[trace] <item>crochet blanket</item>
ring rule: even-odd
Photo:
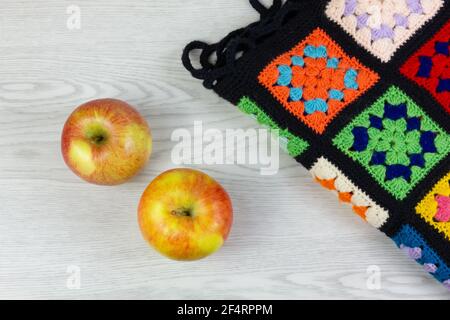
[[[275,1],[269,9],[256,0],[250,0],[251,5],[260,13],[260,20],[246,27],[233,31],[219,42],[214,44],[195,41],[186,46],[183,55],[183,64],[195,78],[202,79],[205,87],[211,89],[246,113],[252,115],[262,124],[278,130],[288,153],[309,170],[315,180],[325,188],[334,191],[341,202],[348,203],[360,217],[388,236],[413,259],[423,265],[424,269],[450,289],[450,70],[449,66],[450,6],[443,0],[337,0]],[[194,68],[189,55],[194,50],[199,50],[200,68]]]

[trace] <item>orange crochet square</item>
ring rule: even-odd
[[[318,28],[292,49],[273,60],[259,75],[258,80],[285,108],[317,133],[322,134],[328,125],[339,112],[375,84],[379,78],[378,74],[364,66],[354,57],[350,58],[322,29]]]
[[[450,172],[441,179],[425,197],[416,207],[417,214],[430,225],[440,232],[450,241]]]

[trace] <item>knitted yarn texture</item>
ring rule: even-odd
[[[349,205],[358,216],[393,240],[399,248],[450,290],[450,49],[450,4],[443,0],[291,0],[286,1],[274,0],[272,6],[267,8],[257,0],[250,0],[250,4],[260,13],[260,20],[230,33],[217,43],[209,44],[197,40],[188,44],[183,53],[182,62],[192,76],[203,81],[205,87],[212,90],[266,127],[278,129],[283,148],[302,165],[309,169],[314,180],[335,194],[339,201]],[[199,50],[200,69],[193,66],[190,55],[193,50]]]

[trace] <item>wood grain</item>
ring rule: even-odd
[[[221,251],[205,260],[191,263],[171,262],[159,256],[142,240],[136,223],[136,207],[141,193],[149,181],[162,171],[172,167],[170,152],[175,143],[170,140],[172,131],[179,127],[192,128],[195,120],[202,120],[206,128],[256,128],[254,121],[206,90],[183,69],[180,62],[181,49],[192,39],[217,40],[232,29],[253,21],[257,16],[245,0],[159,0],[33,1],[1,0],[0,26],[0,298],[76,299],[81,298],[165,299],[184,298],[196,299],[239,298],[271,299],[336,298],[362,299],[367,298],[426,298],[449,299],[448,292],[396,249],[391,241],[353,215],[348,207],[338,205],[335,196],[324,191],[310,179],[309,173],[286,155],[281,155],[280,172],[274,176],[261,176],[257,167],[234,165],[196,166],[220,180],[232,196],[235,212],[235,223],[229,240]],[[92,186],[82,182],[67,169],[60,154],[60,134],[65,119],[76,106],[87,100],[100,97],[113,97],[123,99],[135,105],[149,121],[154,135],[154,153],[149,166],[130,183],[112,188]],[[68,30],[66,8],[73,3],[81,7],[81,30]],[[377,265],[381,271],[381,290],[367,289],[367,267]],[[71,291],[66,285],[70,264],[81,268],[81,289]]]

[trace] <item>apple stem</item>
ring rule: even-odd
[[[104,138],[102,135],[99,135],[92,137],[93,142],[97,144],[99,144],[103,142]]]
[[[170,212],[174,215],[179,216],[191,217],[192,215],[191,210],[189,209],[184,208],[180,208],[178,209],[172,210],[172,212]]]
[[[85,132],[86,138],[88,138],[92,144],[99,146],[105,144],[108,139],[108,133],[106,129],[102,127],[102,124],[98,123],[91,123],[86,127]]]

